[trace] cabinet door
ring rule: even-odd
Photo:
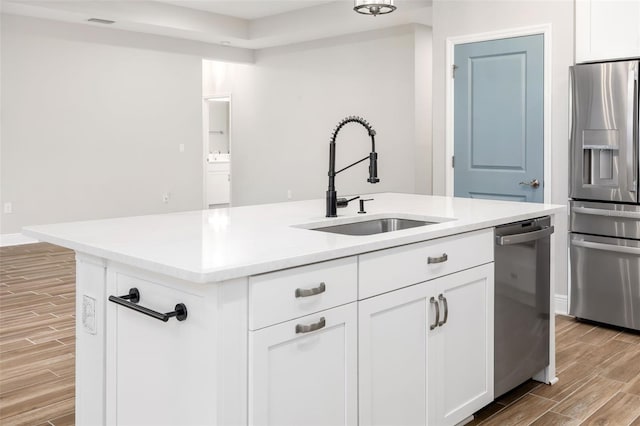
[[[636,57],[640,56],[640,2],[625,0],[577,0],[575,5],[576,23],[576,62],[594,61]]]
[[[229,172],[208,172],[207,177],[207,202],[209,205],[214,204],[226,204],[230,202],[230,176]]]
[[[493,383],[494,377],[493,354],[494,350],[493,339],[494,264],[490,263],[434,280],[433,284],[437,286],[437,296],[441,303],[440,310],[440,325],[429,336],[429,398],[430,410],[429,424],[438,425],[455,425],[493,400]]]
[[[359,305],[359,413],[360,425],[427,425],[427,340],[430,326],[433,322],[428,294],[436,294],[429,281],[362,301]]]
[[[261,329],[249,332],[249,424],[256,426],[268,425],[282,426],[316,425],[320,426],[357,425],[357,307],[355,302],[345,305]]]
[[[109,295],[126,295],[132,287],[138,288],[140,295],[139,305],[163,312],[173,311],[176,303],[185,303],[188,317],[183,322],[172,318],[166,323],[112,302],[107,302],[107,361],[106,372],[107,394],[107,424],[140,426],[145,425],[192,425],[215,424],[215,370],[215,351],[214,338],[209,331],[210,319],[204,297],[119,273],[109,273]],[[205,340],[202,336],[211,336],[211,340]]]

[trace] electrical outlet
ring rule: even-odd
[[[162,196],[162,202],[166,204],[169,202],[170,197],[170,193],[164,193]]]
[[[287,199],[290,199],[288,200],[292,199],[292,190],[288,189],[287,192]]]
[[[95,313],[96,306],[95,299],[87,295],[83,295],[82,304],[82,321],[83,327],[85,332],[95,335],[96,333],[96,311]]]
[[[181,143],[180,145],[179,143],[179,152],[182,153],[185,151],[185,145]]]
[[[3,212],[6,214],[11,214],[12,212],[12,203],[10,202],[5,202],[3,206]]]

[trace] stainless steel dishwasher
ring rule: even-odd
[[[550,223],[550,218],[548,216],[495,227],[495,270],[494,383],[494,398],[500,396],[541,372],[549,363],[550,269],[550,236],[554,230]]]

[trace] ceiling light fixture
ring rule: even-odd
[[[394,4],[394,0],[355,0],[354,9],[357,12],[362,14],[371,15],[387,14],[396,10],[396,6]]]

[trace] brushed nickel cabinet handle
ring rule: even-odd
[[[301,333],[307,333],[315,331],[323,328],[326,326],[326,322],[324,317],[321,317],[319,321],[315,323],[309,325],[297,324],[295,329],[296,333],[296,334]]]
[[[315,295],[320,294],[326,291],[326,286],[324,282],[321,282],[318,287],[313,288],[309,289],[303,289],[299,288],[295,290],[295,297],[297,298],[314,296]]]
[[[445,253],[443,253],[442,256],[436,257],[428,257],[428,264],[433,264],[446,262],[448,259],[448,255]]]
[[[444,307],[444,316],[443,321],[439,322],[437,326],[442,326],[447,323],[448,317],[448,305],[446,297],[444,297],[442,293],[438,296],[438,300],[442,302]]]
[[[438,301],[433,297],[430,298],[430,303],[434,305],[436,310],[436,316],[435,321],[434,323],[430,325],[430,330],[432,330],[439,326],[439,322],[440,314],[439,305]]]

